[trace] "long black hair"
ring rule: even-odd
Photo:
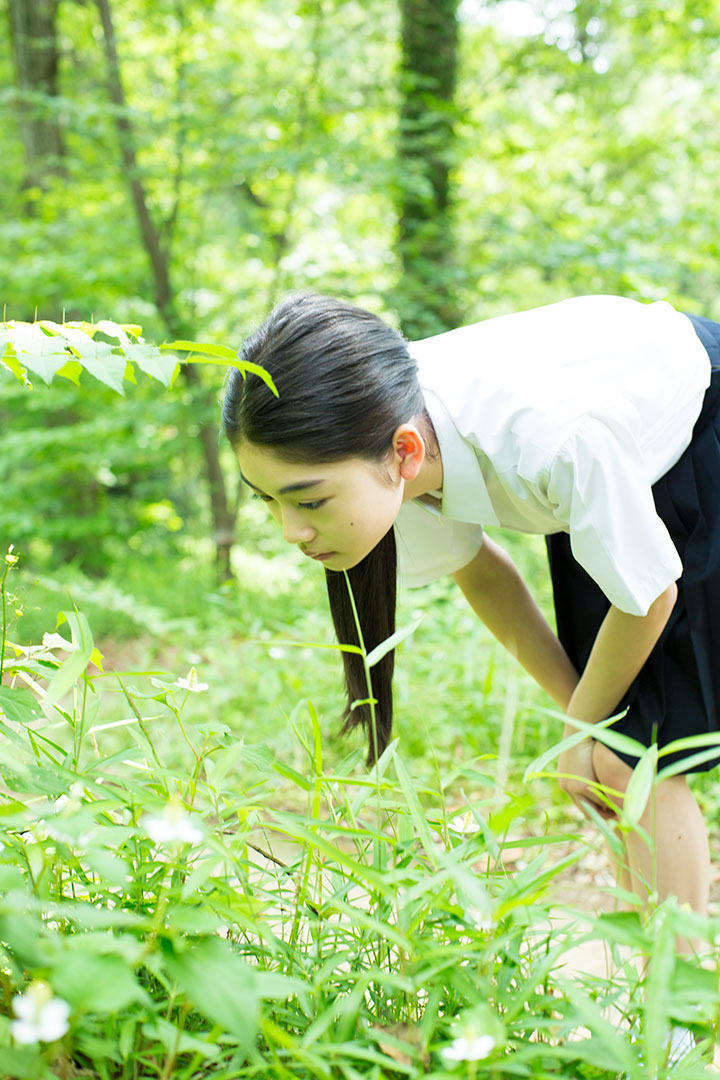
[[[420,421],[432,448],[434,437],[417,376],[417,367],[402,336],[368,311],[322,294],[304,293],[284,299],[245,342],[239,354],[240,360],[260,365],[270,374],[280,396],[275,397],[263,381],[234,367],[230,372],[222,408],[222,428],[235,448],[245,441],[272,449],[290,462],[322,463],[357,457],[380,464],[388,457],[396,427],[411,420]],[[397,559],[393,527],[361,562],[347,571],[357,611],[364,645],[368,653],[395,631]],[[388,745],[392,724],[392,683],[394,652],[390,651],[371,669],[371,688],[367,684],[362,658],[356,653],[342,652],[347,694],[343,733],[363,724],[368,738],[368,764],[372,764]],[[325,569],[332,616],[339,644],[359,645],[352,605],[343,573]],[[368,691],[376,701],[374,731],[370,705],[353,703],[368,700]]]

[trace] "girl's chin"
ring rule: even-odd
[[[357,565],[362,560],[337,554],[333,554],[326,560],[322,560],[322,564],[329,570],[340,572],[351,569]]]

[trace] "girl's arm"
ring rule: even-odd
[[[482,547],[475,558],[453,576],[475,612],[493,634],[516,658],[525,669],[563,710],[567,710],[578,684],[578,676],[564,649],[537,606],[515,565],[503,549],[485,535]]]
[[[673,582],[653,603],[645,616],[632,615],[611,606],[599,630],[586,666],[567,707],[568,715],[593,724],[611,714],[645,663],[664,628],[673,609],[677,596],[677,585]]]
[[[582,677],[578,676],[562,646],[539,610],[514,564],[507,554],[486,535],[480,552],[467,566],[453,575],[476,613],[498,639],[569,716],[594,724],[611,714],[642,667],[663,630],[676,600],[677,586],[673,583],[654,602],[645,616],[633,616],[611,606],[600,628]],[[592,741],[587,740],[560,757],[559,774],[570,774],[581,779],[562,779],[562,786],[580,807],[585,800],[592,802],[606,816],[610,816],[606,803],[586,784],[596,779],[592,765]],[[563,735],[573,734],[577,730],[568,724]]]
[[[567,707],[568,716],[593,724],[611,714],[646,661],[666,624],[677,598],[677,585],[673,582],[653,603],[645,616],[631,615],[611,606],[599,630],[586,666]],[[562,786],[581,810],[585,811],[584,803],[589,801],[604,818],[614,817],[615,813],[594,789],[587,784],[597,780],[592,761],[593,741],[587,739],[561,755],[558,766]],[[576,729],[567,724],[563,736],[573,734]]]

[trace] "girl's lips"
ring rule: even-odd
[[[328,559],[334,554],[333,552],[321,553],[316,554],[307,552],[305,554],[314,559],[321,561]]]

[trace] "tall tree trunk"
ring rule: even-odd
[[[19,124],[26,157],[26,169],[25,188],[44,187],[51,175],[62,175],[63,142],[58,121],[52,114],[48,104],[57,97],[59,60],[56,26],[58,0],[8,0],[9,28],[18,93]],[[34,206],[29,204],[28,212],[33,213]]]
[[[402,280],[397,289],[397,300],[405,333],[411,337],[427,336],[458,324],[459,312],[454,297],[453,247],[450,215],[451,203],[449,171],[454,131],[454,96],[457,72],[458,0],[401,0],[401,103],[398,144],[398,165],[400,180],[398,246],[402,269]]]
[[[182,322],[176,310],[170,274],[169,240],[163,245],[160,231],[151,214],[145,189],[138,167],[133,128],[128,118],[109,0],[96,0],[101,19],[108,74],[108,88],[111,99],[117,107],[115,122],[120,145],[124,172],[128,182],[144,246],[152,268],[156,306],[171,336],[177,339],[191,337],[190,331]],[[200,436],[209,494],[218,573],[221,579],[231,577],[230,552],[234,536],[236,506],[231,507],[219,458],[217,426],[200,421]],[[210,397],[195,368],[189,363],[184,369],[187,382],[193,387],[196,398],[205,406],[209,405]]]

